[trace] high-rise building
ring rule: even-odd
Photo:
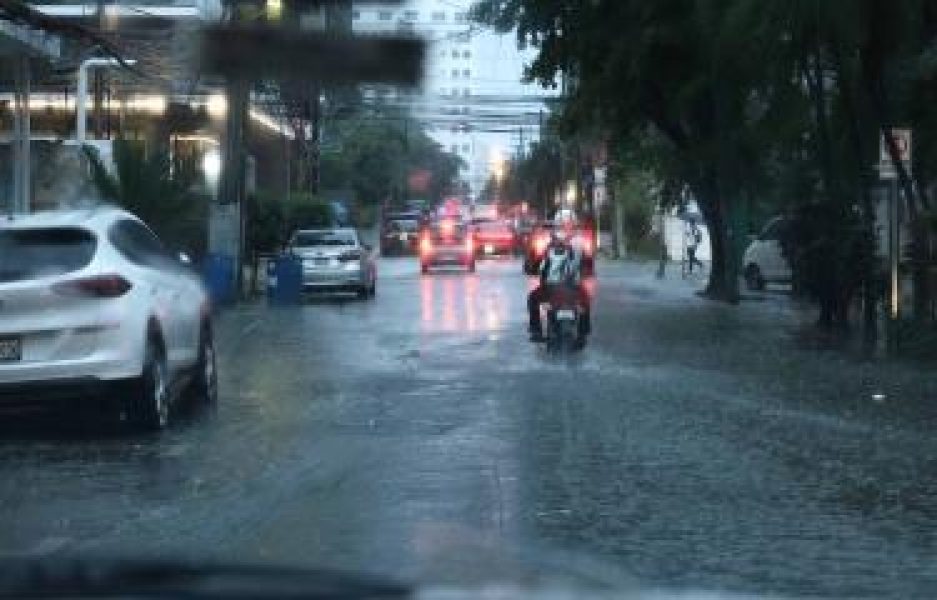
[[[490,175],[502,167],[499,163],[520,152],[538,138],[544,97],[549,94],[538,86],[522,83],[524,64],[531,57],[519,50],[514,34],[500,35],[469,21],[468,14],[474,0],[408,0],[399,4],[354,3],[352,25],[355,34],[402,33],[417,35],[428,42],[423,86],[411,93],[404,90],[385,91],[384,99],[410,107],[414,117],[425,124],[428,134],[445,149],[461,157],[467,166],[462,175],[474,194],[479,192]],[[372,89],[365,94],[373,97],[379,93]]]

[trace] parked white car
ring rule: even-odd
[[[202,282],[183,257],[170,254],[147,226],[131,214],[110,206],[78,211],[58,211],[0,218],[0,404],[30,407],[43,402],[73,403],[94,399],[118,399],[120,409],[135,426],[159,430],[169,423],[172,404],[184,390],[209,403],[217,398],[217,377],[209,298]]]
[[[351,228],[334,228],[330,229],[302,230],[295,232],[290,241],[290,252],[302,261],[302,285],[304,290],[355,291],[361,299],[376,295],[377,273],[372,248],[362,243],[356,231]]]
[[[743,274],[748,288],[752,290],[763,290],[768,283],[786,283],[791,281],[792,275],[790,266],[782,251],[780,237],[787,222],[783,217],[776,217],[769,222],[758,236],[753,239],[743,255]]]

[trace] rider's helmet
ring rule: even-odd
[[[558,210],[554,219],[555,227],[555,231],[560,233],[565,241],[570,242],[577,227],[575,212],[571,209],[566,208]]]

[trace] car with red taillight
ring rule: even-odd
[[[507,255],[515,253],[516,248],[516,233],[510,224],[500,220],[484,219],[477,219],[472,222],[472,231],[475,238],[476,248],[476,255],[481,256]]]
[[[152,430],[167,426],[174,402],[186,391],[211,402],[217,397],[217,378],[209,296],[199,277],[180,256],[171,254],[144,223],[131,214],[115,208],[103,207],[85,210],[53,211],[0,219],[0,407],[36,408],[47,403],[74,404],[93,399],[117,400],[113,407],[135,424]]]
[[[471,229],[459,220],[453,219],[441,219],[424,228],[419,241],[419,259],[422,273],[428,273],[431,268],[441,266],[460,266],[466,268],[470,273],[475,271],[475,263],[476,243]]]
[[[377,271],[372,248],[362,242],[356,230],[351,228],[332,228],[330,229],[300,230],[293,234],[289,246],[291,254],[300,260],[302,265],[302,286],[304,291],[324,291],[353,292],[363,299],[375,296],[377,287]]]

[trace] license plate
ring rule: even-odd
[[[20,337],[0,337],[0,362],[13,362],[21,360],[21,348],[22,346]]]
[[[408,240],[408,234],[405,233],[401,233],[399,236],[400,241],[405,242],[409,241]]]
[[[493,254],[494,252],[494,245],[490,244],[486,244],[484,247],[484,250],[486,254]]]
[[[575,313],[573,310],[569,310],[563,309],[565,310],[558,310],[556,316],[557,319],[567,321],[575,319]]]

